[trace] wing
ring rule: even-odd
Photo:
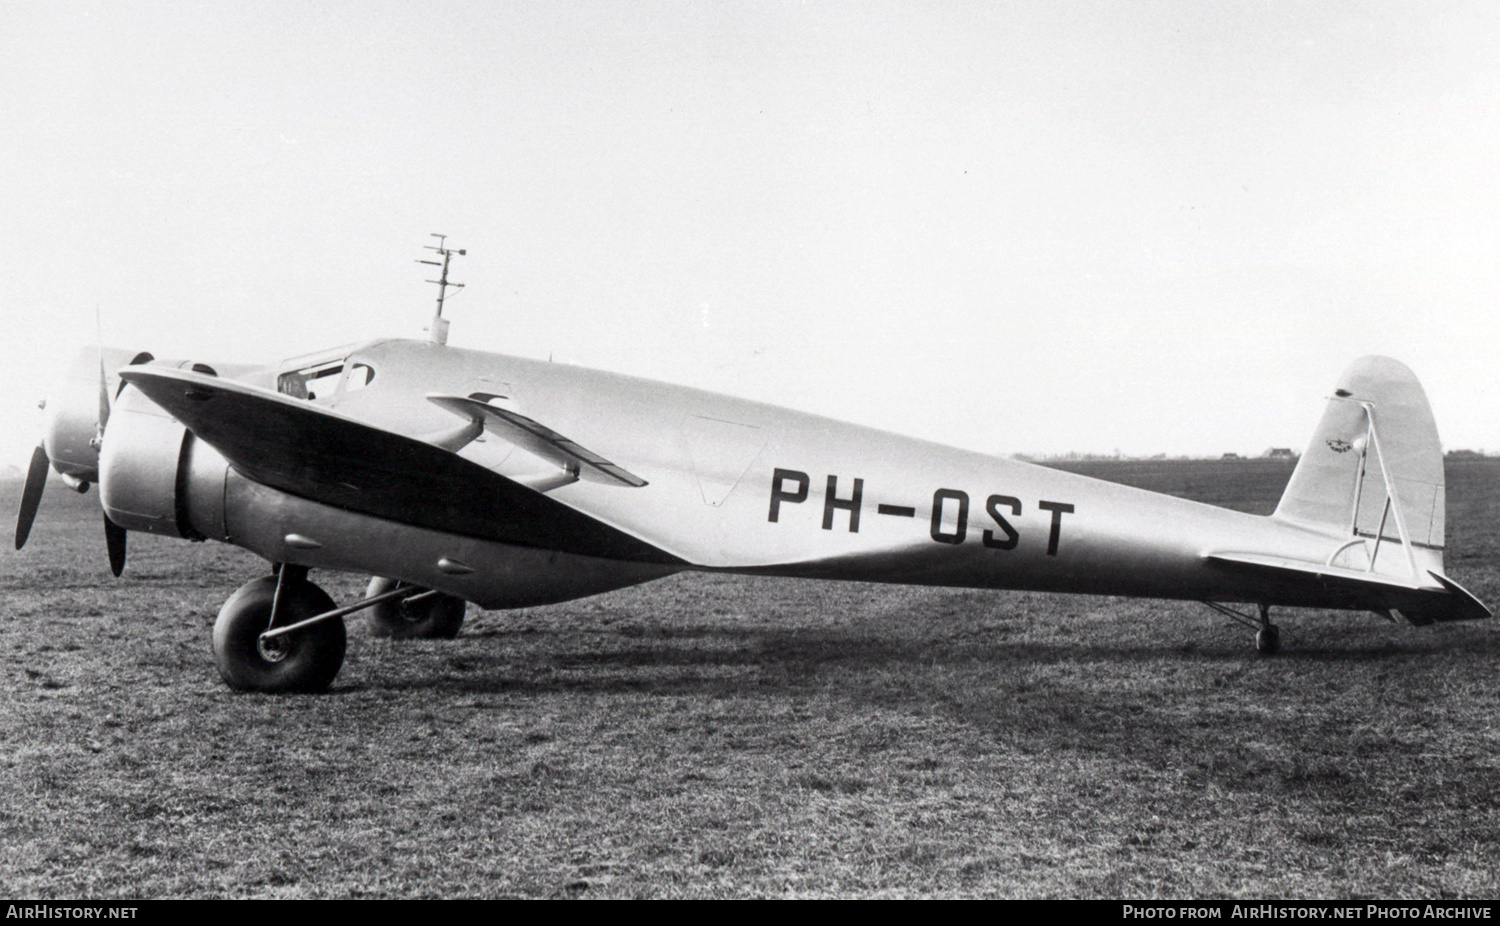
[[[627,561],[678,564],[684,561],[647,542],[433,444],[372,426],[337,412],[258,387],[188,371],[151,367],[122,369],[121,376],[223,455],[242,475],[278,490],[352,511],[422,527],[482,539]]]
[[[581,479],[640,488],[647,485],[646,481],[533,419],[506,409],[498,408],[476,398],[438,395],[427,395],[428,400],[462,417],[469,418],[503,439],[559,466]]]

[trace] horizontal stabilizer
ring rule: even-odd
[[[1333,581],[1345,581],[1408,590],[1416,590],[1420,587],[1407,580],[1389,575],[1301,561],[1287,558],[1256,554],[1234,553],[1210,553],[1205,558],[1211,561],[1292,572]]]
[[[642,562],[677,563],[681,560],[647,542],[427,441],[375,427],[336,411],[252,385],[193,372],[152,366],[125,368],[120,375],[220,453],[243,475],[272,488],[339,508],[453,534],[584,555]]]
[[[1317,582],[1351,591],[1367,608],[1381,613],[1395,612],[1413,624],[1424,625],[1436,622],[1483,619],[1491,617],[1489,609],[1460,585],[1439,572],[1428,570],[1427,574],[1436,585],[1421,584],[1412,579],[1280,557],[1248,553],[1209,553],[1205,559],[1232,567],[1250,568],[1296,580]]]
[[[581,479],[601,483],[639,487],[647,485],[646,481],[535,420],[512,411],[494,406],[475,398],[440,395],[427,395],[428,400],[455,414],[480,422],[486,430],[515,445],[574,474]]]
[[[1491,617],[1493,613],[1471,593],[1447,576],[1436,572],[1429,572],[1431,576],[1439,582],[1457,599],[1462,602],[1461,612],[1452,617],[1434,617],[1434,620],[1460,620],[1483,619]]]

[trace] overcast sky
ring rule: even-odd
[[[450,304],[451,344],[591,366],[715,389],[990,452],[1250,453],[1304,444],[1340,369],[1363,353],[1389,353],[1413,367],[1428,389],[1446,447],[1500,448],[1496,354],[1500,323],[1500,5],[1485,2],[565,3],[0,2],[0,301],[8,347],[0,367],[0,462],[23,462],[37,438],[35,406],[59,363],[94,341],[97,304],[106,344],[207,361],[265,360],[380,335],[421,336],[434,293],[416,259],[432,231],[469,250],[453,275],[469,286]]]

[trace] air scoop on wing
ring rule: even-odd
[[[578,479],[607,484],[622,485],[639,488],[648,485],[647,481],[593,452],[537,421],[512,411],[494,406],[477,398],[429,394],[427,400],[460,416],[482,424],[484,428],[499,437],[561,468]]]

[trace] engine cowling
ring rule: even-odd
[[[99,450],[98,443],[101,415],[107,417],[110,397],[119,380],[101,373],[151,356],[123,349],[90,347],[78,351],[63,378],[52,384],[43,406],[45,415],[42,445],[53,468],[73,485],[97,482],[99,478]]]
[[[209,539],[224,540],[224,494],[228,463],[214,449],[201,441],[137,389],[127,386],[119,395],[110,414],[99,457],[98,474],[103,508],[111,520],[125,529],[196,540]]]

